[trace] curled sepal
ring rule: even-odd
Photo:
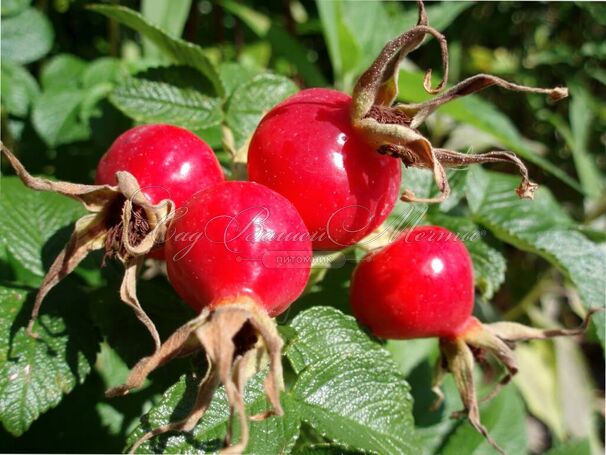
[[[31,332],[34,322],[38,315],[43,300],[50,290],[75,269],[80,262],[93,250],[105,249],[104,262],[107,257],[116,257],[125,265],[125,273],[120,292],[122,300],[134,309],[137,316],[149,330],[157,349],[160,345],[160,338],[153,323],[142,309],[136,296],[136,276],[144,256],[159,242],[163,240],[167,224],[175,210],[174,203],[169,200],[164,200],[157,204],[152,204],[143,193],[135,177],[127,172],[118,172],[116,176],[118,186],[76,184],[68,182],[56,181],[31,176],[10,150],[0,143],[0,148],[21,180],[27,187],[39,191],[50,191],[70,197],[81,202],[90,213],[77,220],[70,240],[55,259],[43,280],[36,297],[27,330],[31,336],[36,336]]]
[[[593,314],[602,309],[592,309],[587,314],[583,322],[577,329],[539,329],[512,322],[501,322],[490,324],[483,324],[473,317],[468,320],[461,334],[455,337],[441,338],[440,343],[441,356],[436,367],[434,378],[433,389],[438,398],[434,407],[440,404],[444,397],[440,387],[444,374],[448,372],[452,373],[465,410],[452,414],[453,419],[465,415],[473,427],[500,453],[505,453],[490,436],[485,428],[481,423],[478,403],[490,400],[496,396],[503,386],[509,383],[518,370],[517,363],[512,349],[515,342],[536,339],[544,339],[561,336],[574,336],[584,333]],[[473,373],[475,363],[484,358],[485,354],[489,354],[505,367],[505,374],[497,383],[491,393],[478,401],[475,389]]]
[[[520,198],[532,199],[537,185],[529,180],[526,166],[512,152],[491,152],[486,154],[468,155],[442,149],[434,149],[431,143],[417,130],[427,117],[439,107],[460,97],[475,93],[491,86],[496,86],[512,91],[546,94],[553,100],[559,100],[568,96],[568,91],[565,87],[539,88],[516,84],[488,74],[478,74],[464,80],[437,96],[422,103],[392,105],[397,98],[399,65],[402,59],[422,44],[425,35],[430,34],[439,41],[443,71],[442,79],[435,89],[431,89],[431,70],[427,71],[423,83],[425,90],[432,94],[437,94],[445,87],[448,77],[448,51],[446,38],[429,25],[423,3],[419,1],[419,20],[416,26],[387,43],[373,63],[360,77],[353,92],[350,116],[353,128],[378,152],[400,159],[405,166],[431,169],[439,191],[439,196],[431,198],[418,198],[411,190],[405,190],[401,198],[405,202],[441,203],[450,193],[445,167],[459,167],[474,163],[488,163],[498,161],[511,162],[518,167],[522,176],[522,182],[516,191]]]
[[[202,349],[206,354],[208,369],[205,378],[199,383],[198,396],[188,416],[183,420],[158,427],[142,436],[131,448],[131,454],[144,442],[159,434],[171,431],[191,431],[202,417],[208,406],[215,390],[220,383],[224,386],[232,417],[237,414],[240,424],[240,441],[232,444],[230,419],[224,450],[231,454],[242,453],[247,446],[249,435],[248,420],[261,420],[271,415],[284,415],[279,398],[284,386],[281,359],[282,340],[277,331],[275,323],[260,306],[248,297],[239,297],[220,302],[211,309],[204,309],[200,315],[175,331],[152,356],[141,359],[132,370],[124,385],[111,389],[105,393],[109,397],[124,395],[134,388],[141,386],[148,375],[156,368],[175,357],[186,355]],[[271,410],[252,416],[247,416],[244,403],[244,389],[248,379],[263,368],[269,363],[264,385],[266,395],[272,406]]]

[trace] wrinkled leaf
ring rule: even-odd
[[[55,87],[42,93],[37,99],[34,105],[32,115],[32,122],[37,132],[48,146],[52,147],[88,139],[91,133],[90,127],[80,119],[80,107],[86,95],[85,91],[75,88]]]
[[[298,332],[285,352],[298,376],[292,392],[299,403],[301,418],[321,434],[338,443],[355,448],[384,453],[417,453],[416,441],[413,430],[411,390],[391,359],[388,352],[362,332],[353,318],[329,307],[314,307],[299,314],[290,325]]]
[[[574,223],[563,211],[550,192],[544,187],[539,189],[534,200],[520,200],[513,190],[519,183],[519,178],[504,174],[485,171],[475,166],[469,173],[467,188],[467,197],[475,221],[489,229],[498,238],[513,245],[522,250],[532,252],[543,257],[565,274],[577,288],[584,306],[588,308],[604,306],[604,278],[606,274],[606,256],[599,247],[575,229]],[[598,328],[598,334],[604,347],[604,317],[597,317],[592,319]]]
[[[95,11],[115,20],[139,32],[143,37],[148,39],[153,43],[173,61],[176,63],[191,66],[199,71],[210,80],[214,87],[216,94],[220,97],[224,97],[224,90],[215,67],[213,65],[207,57],[202,48],[194,44],[181,39],[172,37],[158,27],[147,22],[144,17],[135,11],[122,6],[97,5],[93,5],[89,7]]]
[[[0,96],[2,103],[6,108],[9,113],[18,117],[26,117],[30,107],[39,94],[39,89],[38,84],[34,77],[22,66],[8,61],[1,61],[0,75],[2,82],[0,85]]]
[[[238,86],[248,82],[261,72],[258,69],[237,63],[233,62],[225,62],[220,65],[219,70],[220,77],[225,89],[228,99]]]
[[[216,391],[212,402],[202,419],[191,434],[171,432],[165,435],[158,436],[141,446],[137,453],[215,453],[221,448],[226,434],[229,409],[224,391],[222,387]],[[281,400],[285,413],[283,417],[273,416],[261,422],[250,422],[250,438],[246,453],[288,453],[298,437],[300,423],[296,404],[284,393]],[[175,385],[168,389],[160,401],[142,418],[142,422],[129,437],[128,444],[132,444],[149,429],[183,418],[188,414],[196,395],[197,380],[191,375],[181,377]],[[250,379],[246,386],[244,399],[250,415],[266,410],[270,406],[264,395],[263,382],[264,371]],[[239,439],[239,427],[235,418],[234,433],[234,441]]]
[[[45,64],[40,77],[42,86],[44,90],[56,88],[79,88],[80,84],[80,80],[87,67],[87,63],[83,60],[70,54],[61,54],[52,58]]]
[[[53,254],[57,254],[72,233],[70,224],[85,212],[79,203],[64,196],[45,192],[39,192],[26,188],[17,177],[2,177],[0,184],[0,241],[23,267],[37,275],[44,276],[47,267],[54,258]],[[62,232],[58,233],[61,228]]]
[[[133,77],[129,77],[122,84],[115,88],[110,97],[111,102],[128,116],[140,122],[151,123],[159,122],[175,124],[188,128],[197,129],[207,128],[219,124],[222,118],[221,103],[219,99],[207,96],[192,88],[182,88],[166,82],[161,82]]]
[[[281,101],[297,91],[297,86],[289,79],[281,76],[263,72],[251,80],[237,87],[230,99],[226,113],[226,122],[233,132],[237,148],[241,147],[254,131],[264,114]]]
[[[24,64],[35,61],[47,54],[53,45],[54,33],[52,26],[48,18],[41,12],[33,8],[27,8],[17,15],[6,18],[2,18],[1,35],[0,40],[2,59]]]
[[[91,370],[91,366],[94,361],[98,344],[98,335],[87,316],[86,307],[82,301],[84,296],[72,290],[68,292],[58,290],[49,296],[34,330],[41,337],[36,340],[26,335],[24,326],[29,318],[34,291],[29,294],[23,289],[0,286],[0,381],[0,420],[7,431],[16,436],[22,435],[40,414],[57,405],[66,393],[71,392],[76,385],[82,383]]]

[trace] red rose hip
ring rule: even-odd
[[[183,128],[166,124],[153,124],[134,127],[118,137],[99,161],[96,174],[96,184],[117,185],[116,175],[117,171],[128,171],[136,178],[145,195],[155,204],[164,199],[171,199],[177,207],[181,206],[195,193],[208,187],[224,181],[223,171],[213,151],[206,143],[193,133]]]
[[[283,414],[278,395],[283,388],[281,357],[282,340],[271,317],[281,314],[304,290],[310,271],[312,254],[309,233],[295,208],[287,199],[270,189],[254,182],[231,182],[219,184],[195,195],[176,213],[167,232],[165,249],[169,279],[176,290],[190,306],[202,313],[175,331],[153,356],[142,359],[132,371],[125,385],[111,390],[109,395],[119,395],[141,385],[149,373],[175,356],[204,349],[209,363],[206,379],[200,382],[197,401],[187,419],[150,431],[132,446],[131,453],[149,438],[167,431],[189,431],[197,424],[219,383],[224,384],[230,408],[240,417],[241,438],[239,442],[230,448],[230,453],[241,453],[248,441],[248,420],[243,403],[243,392],[247,377],[265,366],[258,360],[264,355],[269,356],[269,367],[265,383],[266,394],[276,414]]]
[[[163,240],[167,222],[176,208],[180,206],[196,192],[223,181],[224,177],[216,157],[208,145],[192,133],[184,129],[169,125],[158,124],[134,127],[119,136],[98,163],[95,185],[91,185],[54,181],[31,176],[14,155],[4,145],[0,148],[26,186],[39,191],[51,191],[68,196],[81,202],[89,213],[78,220],[69,242],[50,267],[37,293],[27,331],[32,334],[33,325],[45,296],[61,279],[74,270],[90,251],[104,249],[103,263],[108,258],[115,257],[123,263],[126,271],[120,288],[120,298],[131,307],[140,321],[146,326],[154,340],[156,348],[160,348],[160,338],[154,324],[141,307],[136,295],[137,272],[146,256],[162,258],[162,249],[157,247]]]
[[[314,249],[338,250],[355,243],[370,233],[386,219],[393,207],[399,192],[401,173],[400,162],[389,157],[380,155],[368,145],[352,128],[350,118],[351,97],[341,92],[320,87],[301,91],[275,107],[262,119],[251,140],[248,158],[248,172],[250,180],[266,185],[289,199],[300,213],[312,237]]]
[[[473,276],[472,262],[464,245],[454,234],[441,227],[425,226],[406,232],[396,241],[377,252],[369,254],[357,267],[353,276],[351,288],[351,304],[357,319],[377,336],[384,338],[397,339],[456,336],[464,327],[472,312],[474,301]]]
[[[184,300],[197,310],[243,296],[248,296],[267,311],[272,317],[282,313],[302,292],[308,279],[311,263],[311,249],[308,232],[297,211],[287,199],[264,186],[251,182],[224,182],[194,196],[176,216],[169,229],[166,246],[167,268],[170,281]]]
[[[350,299],[354,315],[362,325],[366,325],[375,336],[391,339],[405,339],[435,337],[440,339],[441,358],[437,364],[433,389],[439,397],[438,404],[444,398],[439,388],[445,372],[451,372],[465,407],[464,411],[473,427],[485,437],[498,451],[502,452],[481,423],[474,385],[474,359],[490,354],[505,367],[506,373],[490,396],[495,396],[501,386],[507,384],[518,369],[511,346],[518,341],[579,334],[584,331],[593,312],[589,312],[582,326],[576,330],[561,329],[541,330],[511,322],[483,324],[472,316],[474,297],[472,262],[465,246],[456,234],[438,226],[424,226],[404,231],[393,243],[365,257],[356,268],[352,279]]]

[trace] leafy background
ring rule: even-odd
[[[166,122],[192,129],[214,148],[228,176],[241,178],[246,142],[265,111],[302,87],[331,85],[347,92],[385,42],[415,24],[417,10],[412,3],[285,0],[270,6],[261,1],[152,0],[108,2],[92,7],[78,0],[4,0],[1,11],[1,101],[2,141],[16,151],[31,172],[79,182],[92,182],[96,162],[117,135],[137,123]],[[476,314],[484,320],[513,320],[540,326],[575,326],[588,307],[604,306],[606,268],[605,249],[606,89],[606,5],[598,3],[490,3],[446,2],[427,5],[430,22],[450,39],[451,82],[479,72],[488,72],[532,86],[568,85],[572,98],[554,105],[539,95],[510,94],[496,89],[448,104],[431,117],[423,129],[434,144],[479,152],[495,146],[515,151],[530,164],[532,176],[542,185],[534,202],[518,200],[512,190],[518,180],[499,167],[466,169],[452,173],[453,195],[439,206],[397,204],[389,225],[401,229],[416,222],[440,224],[458,232],[477,232],[481,240],[466,242],[473,258],[477,289]],[[123,398],[107,400],[102,391],[121,382],[134,362],[152,349],[149,338],[116,296],[120,269],[115,263],[99,270],[100,257],[93,255],[49,296],[35,330],[42,336],[35,342],[23,333],[37,286],[82,211],[78,204],[60,197],[26,190],[7,168],[0,183],[0,451],[120,452],[145,430],[182,417],[192,400],[193,382],[203,362],[198,358],[179,360],[153,374],[141,389]],[[351,248],[344,267],[315,271],[307,292],[279,320],[286,345],[287,389],[282,398],[287,416],[253,424],[248,453],[346,454],[360,453],[493,453],[467,423],[447,418],[461,406],[451,381],[447,381],[445,406],[431,413],[431,368],[437,356],[436,340],[381,341],[368,336],[348,314],[348,283],[360,248]],[[583,340],[531,341],[515,351],[522,370],[514,382],[482,410],[482,419],[495,439],[508,453],[603,454],[604,412],[604,318],[598,317]],[[227,406],[221,391],[192,435],[174,434],[156,438],[141,449],[171,452],[216,451],[226,431]],[[140,284],[141,300],[164,336],[193,315],[161,276]],[[421,84],[424,68],[440,68],[437,44],[430,40],[401,66],[400,99],[415,102],[428,98]],[[405,169],[403,185],[425,195],[435,191],[428,173]],[[257,377],[248,386],[245,398],[252,413],[267,406]]]

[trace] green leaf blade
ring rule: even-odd
[[[606,257],[599,247],[582,235],[548,190],[544,188],[539,188],[533,201],[519,199],[512,190],[518,185],[518,179],[508,175],[486,171],[476,167],[470,172],[467,189],[467,196],[475,221],[491,230],[496,237],[515,246],[519,249],[537,254],[546,259],[566,275],[578,290],[583,304],[587,308],[604,307],[604,278],[606,274]],[[596,317],[594,322],[598,328],[598,334],[604,347],[604,318]]]
[[[409,387],[386,351],[361,331],[352,317],[344,315],[337,310],[329,307],[315,307],[301,313],[293,320],[291,326],[298,332],[287,348],[286,354],[299,376],[293,389],[293,394],[300,404],[301,418],[321,434],[338,443],[350,447],[380,453],[417,453],[416,440],[412,415],[412,400]]]
[[[0,39],[2,59],[4,59],[18,63],[25,64],[33,62],[39,59],[48,53],[52,47],[54,39],[54,32],[50,21],[43,13],[34,8],[28,8],[16,15],[2,19],[1,35]]]
[[[483,425],[487,428],[489,434],[506,453],[517,454],[528,453],[528,439],[526,433],[525,412],[523,403],[515,388],[510,385],[506,388],[489,404],[481,408],[481,417]],[[463,453],[471,455],[486,455],[495,453],[495,451],[484,438],[484,437],[466,422],[463,422],[447,440],[445,446],[438,452],[445,455],[459,455]]]
[[[226,122],[233,132],[237,148],[241,147],[252,134],[260,121],[263,115],[281,101],[291,95],[297,92],[298,88],[289,78],[269,73],[264,73],[256,76],[236,88],[230,98],[226,113]]]
[[[222,447],[227,428],[229,408],[223,387],[218,388],[209,407],[201,420],[191,434],[175,433],[157,437],[141,446],[137,453],[215,453]],[[299,434],[300,421],[298,415],[297,404],[284,393],[281,400],[285,413],[284,417],[272,416],[262,422],[250,422],[250,439],[245,453],[288,453],[293,446]],[[160,401],[142,420],[146,424],[140,424],[130,436],[128,444],[131,445],[148,430],[185,417],[194,401],[199,378],[190,375],[181,377],[180,381],[167,390]],[[267,410],[270,406],[264,394],[263,379],[266,372],[262,371],[249,380],[245,390],[244,399],[249,415]],[[239,428],[236,421],[233,438],[236,442],[239,437]]]
[[[85,212],[77,202],[64,196],[43,192],[37,192],[25,187],[17,177],[3,177],[0,184],[0,243],[4,245],[22,266],[33,273],[41,277],[45,275],[46,269],[44,263],[46,259],[53,259],[45,254],[51,251],[58,252],[69,235],[57,236],[57,232],[63,228],[67,230],[70,224]]]
[[[80,293],[63,294],[53,293],[33,329],[39,336],[38,340],[26,335],[24,327],[32,307],[26,303],[29,294],[24,290],[0,286],[0,339],[0,421],[6,430],[16,436],[22,435],[40,415],[58,404],[65,394],[69,393],[78,384],[82,383],[90,372],[95,359],[98,345],[97,334],[87,317],[86,308],[78,300],[83,297]],[[63,308],[58,309],[58,302]]]
[[[128,116],[138,121],[147,123],[162,122],[180,125],[187,128],[200,129],[218,125],[222,119],[221,100],[207,96],[194,89],[178,87],[169,83],[138,78],[129,77],[111,93],[110,100],[115,106]]]
[[[192,43],[171,36],[158,27],[147,22],[142,15],[126,7],[118,6],[100,5],[98,4],[89,6],[90,9],[117,21],[122,24],[138,32],[144,37],[148,39],[166,54],[170,59],[176,63],[191,66],[199,71],[211,81],[217,95],[222,98],[225,94],[223,86],[221,82],[217,71],[204,52],[202,48]]]

